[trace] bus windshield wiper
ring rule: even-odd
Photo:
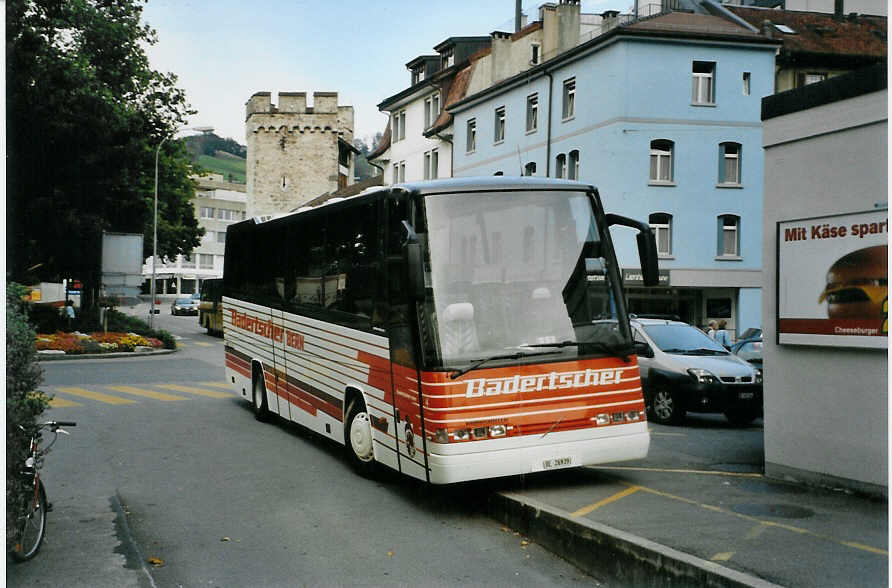
[[[586,342],[572,341],[567,340],[562,342],[533,344],[523,345],[523,347],[537,348],[538,347],[556,347],[561,348],[571,346],[585,346],[594,350],[600,352],[615,356],[621,356],[626,360],[630,354],[635,353],[634,347],[623,343],[611,345],[602,341],[590,341]]]
[[[476,369],[486,363],[491,361],[513,359],[519,359],[536,356],[551,355],[560,353],[560,351],[546,351],[530,353],[519,352],[511,354],[502,354],[474,360],[465,367],[455,371],[450,374],[450,379],[455,379],[472,370]]]

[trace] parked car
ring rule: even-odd
[[[739,425],[748,424],[761,415],[763,394],[761,370],[728,351],[699,329],[681,321],[635,318],[631,323],[638,353],[639,364],[649,419],[662,424],[680,424],[688,412],[723,413],[730,422]]]
[[[740,341],[751,339],[761,339],[762,335],[762,328],[756,328],[752,327],[747,329],[740,335],[739,340]]]
[[[753,365],[761,372],[762,368],[762,354],[763,344],[761,336],[757,338],[747,339],[742,339],[736,342],[731,348],[731,352]]]
[[[192,298],[176,298],[171,305],[171,314],[175,316],[180,315],[198,315],[199,301]]]

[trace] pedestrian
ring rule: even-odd
[[[708,327],[707,334],[710,338],[715,339],[716,332],[717,328],[717,322],[714,320],[710,320],[708,323]]]
[[[714,337],[716,341],[722,345],[727,349],[730,349],[731,343],[730,337],[726,330],[727,321],[723,319],[718,322],[718,328],[715,333]]]
[[[66,320],[69,332],[72,327],[72,323],[75,317],[75,312],[72,300],[67,300],[62,310],[62,313]]]

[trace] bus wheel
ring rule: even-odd
[[[264,380],[261,367],[261,369],[255,369],[254,374],[252,388],[252,404],[256,420],[263,422],[269,421],[269,412]]]
[[[349,460],[353,468],[361,475],[368,477],[374,472],[375,468],[371,423],[364,403],[359,399],[355,399],[350,406],[345,429],[346,436],[345,443]]]

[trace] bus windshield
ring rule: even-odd
[[[603,243],[589,197],[584,191],[507,191],[429,195],[424,200],[426,232],[420,236],[426,259],[426,299],[421,335],[425,364],[433,368],[460,369],[484,360],[521,359],[528,354],[564,360],[585,355],[622,353],[630,345],[628,329],[620,329],[619,311],[612,290],[612,259]]]

